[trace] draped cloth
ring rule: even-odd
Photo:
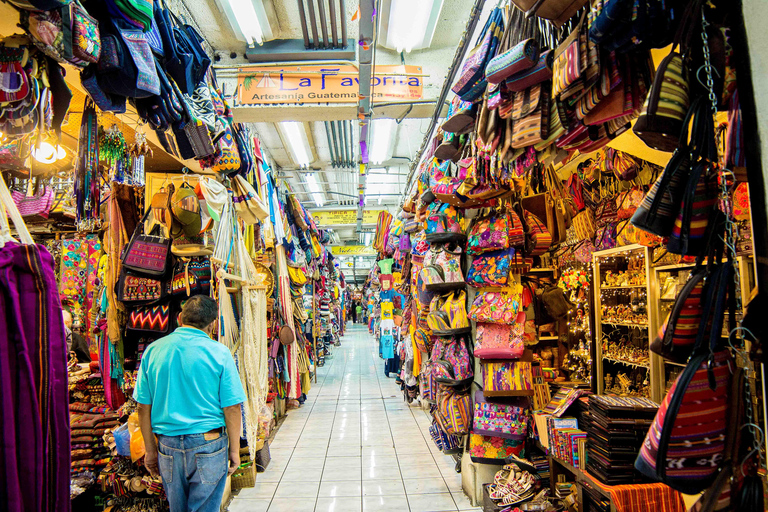
[[[2,442],[0,446],[0,497],[5,511],[68,512],[70,508],[69,486],[70,480],[70,433],[68,407],[67,350],[64,327],[52,256],[41,245],[20,245],[9,241],[0,251],[0,390],[0,420],[2,424]]]
[[[303,341],[304,337],[302,333],[297,333],[293,319],[293,304],[291,292],[291,285],[289,276],[285,246],[281,244],[276,247],[276,258],[278,293],[278,305],[286,323],[294,333],[295,342],[285,347],[286,353],[286,363],[288,367],[289,379],[287,390],[287,398],[298,398],[302,395],[298,363],[298,357],[297,350],[304,350]]]

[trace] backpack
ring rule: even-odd
[[[467,333],[471,331],[466,306],[466,293],[463,289],[444,296],[437,296],[432,299],[430,306],[430,311],[427,317],[427,323],[429,327],[435,335],[444,336],[458,335]]]
[[[448,341],[438,340],[434,345],[431,356],[433,377],[438,383],[453,386],[463,385],[469,382],[473,379],[474,358],[470,352],[466,340],[465,336],[453,337]]]
[[[449,434],[460,435],[469,434],[472,419],[471,412],[472,401],[468,393],[461,393],[457,389],[447,386],[439,385],[437,395],[437,408],[435,416],[442,430]]]
[[[465,229],[465,221],[463,211],[446,203],[433,203],[428,214],[426,224],[426,240],[431,243],[437,242],[442,243],[453,242],[462,243],[466,240]]]
[[[462,271],[461,259],[462,251],[460,246],[456,245],[451,247],[445,246],[435,246],[431,248],[427,258],[429,262],[420,272],[420,276],[426,289],[430,291],[443,292],[465,287],[464,277]]]

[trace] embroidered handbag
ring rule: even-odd
[[[488,402],[483,391],[477,390],[474,396],[474,408],[472,432],[476,434],[493,436],[510,439],[526,439],[530,420],[527,407],[506,403]]]
[[[160,305],[150,305],[138,306],[130,311],[126,328],[129,331],[151,333],[162,335],[170,333],[171,329],[171,304],[167,303]]]
[[[620,194],[616,197],[617,213],[617,218],[620,220],[630,219],[634,214],[637,209],[642,203],[644,195],[642,191],[637,187],[633,187],[633,188]]]
[[[476,463],[501,465],[505,464],[508,457],[515,456],[522,456],[525,446],[525,439],[511,439],[495,436],[488,436],[479,434],[472,432],[469,436],[469,452],[471,460]]]
[[[479,322],[507,324],[511,324],[516,321],[518,313],[521,309],[521,296],[522,290],[520,285],[515,285],[515,293],[501,292],[481,292],[476,295],[471,307],[469,315],[472,320]]]
[[[461,258],[462,252],[460,246],[454,244],[442,246],[433,246],[431,250],[431,257],[428,259],[429,263],[421,270],[420,275],[427,290],[434,292],[443,292],[463,288],[465,287],[464,277],[461,268]]]
[[[501,9],[495,8],[489,17],[487,22],[478,38],[476,46],[468,53],[458,78],[451,90],[464,101],[473,102],[479,98],[486,90],[485,69],[488,62],[495,54],[499,44],[504,25],[503,15]]]
[[[22,217],[27,220],[47,219],[54,202],[55,194],[51,187],[45,185],[41,185],[33,196],[27,196],[23,193],[17,190],[12,190],[11,195],[13,200]]]
[[[15,48],[3,45],[0,49],[0,76],[3,86],[0,90],[0,102],[14,102],[19,101],[27,97],[31,90],[29,77],[23,66],[27,62],[29,54],[29,50],[23,47]]]
[[[457,290],[445,296],[437,296],[432,299],[427,320],[428,325],[435,335],[442,336],[447,336],[463,334],[471,331],[466,309],[466,292]]]
[[[531,362],[518,360],[516,361],[481,361],[483,389],[486,396],[532,396],[534,392],[532,380],[532,367]]]
[[[453,386],[466,385],[473,377],[474,359],[471,354],[467,345],[467,341],[465,336],[457,336],[449,339],[449,340],[437,339],[432,350],[430,359],[432,363],[432,374],[437,383]]]
[[[101,54],[101,40],[98,25],[98,21],[88,14],[88,13],[77,0],[71,3],[72,35],[72,53],[75,64],[97,63]]]
[[[524,349],[524,343],[522,337],[516,335],[513,331],[513,326],[509,324],[493,323],[484,323],[478,322],[476,327],[477,331],[476,340],[474,350],[474,355],[481,359],[518,359],[523,355]]]
[[[202,284],[194,271],[190,271],[190,261],[185,259],[179,259],[176,264],[171,282],[171,294],[176,297],[178,296],[189,297],[201,293],[203,290]]]
[[[429,428],[430,435],[438,449],[445,454],[450,454],[461,453],[463,449],[461,441],[456,435],[448,434],[441,430],[436,420],[434,420]]]
[[[433,348],[435,343],[435,339],[425,328],[419,327],[414,331],[413,339],[419,351],[426,354],[430,354]]]
[[[447,203],[434,203],[427,218],[426,227],[426,241],[432,243],[462,242],[466,239],[465,230],[465,221],[463,211]]]
[[[162,280],[150,277],[144,277],[133,274],[123,269],[116,286],[116,295],[117,299],[127,305],[150,304],[164,299],[168,292],[168,286]]]
[[[472,419],[471,398],[469,394],[459,392],[456,388],[454,388],[442,385],[438,385],[436,418],[442,430],[448,434],[463,435],[469,433],[471,426]]]
[[[523,91],[515,93],[515,99],[512,112],[513,125],[512,130],[511,147],[517,149],[533,145],[547,139],[549,134],[550,118],[550,98],[547,83],[537,85]]]
[[[509,248],[509,215],[506,213],[496,213],[481,217],[474,222],[468,236],[467,249],[467,253],[471,255],[476,255],[491,251],[495,251]]]
[[[617,223],[610,223],[598,229],[595,240],[595,246],[597,250],[607,250],[616,247],[617,237]]]
[[[487,286],[494,287],[507,286],[510,269],[510,263],[516,251],[512,248],[490,252],[487,252],[474,258],[467,275],[467,283],[474,287],[482,288]]]
[[[156,225],[150,234],[144,234],[144,224],[153,209],[149,209],[137,226],[122,255],[123,266],[139,275],[152,277],[166,275],[172,267],[171,260],[171,250],[172,240],[156,233],[160,230],[160,226]]]

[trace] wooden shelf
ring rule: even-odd
[[[617,323],[615,322],[603,321],[601,319],[601,323],[607,325],[617,326],[630,327],[634,327],[642,329],[646,329],[650,327],[646,324],[632,323]]]
[[[643,284],[641,285],[632,285],[610,286],[600,286],[601,289],[629,289],[642,288],[646,288],[648,284]]]
[[[611,358],[603,355],[603,359],[615,363],[622,364],[635,367],[640,367],[648,369],[650,368],[650,362],[643,364]]]

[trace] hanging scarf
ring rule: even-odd
[[[100,197],[99,176],[98,129],[97,115],[95,106],[90,98],[86,98],[81,124],[79,136],[78,156],[75,165],[75,195],[77,204],[76,213],[77,222],[79,229],[88,230],[96,226],[99,216]]]

